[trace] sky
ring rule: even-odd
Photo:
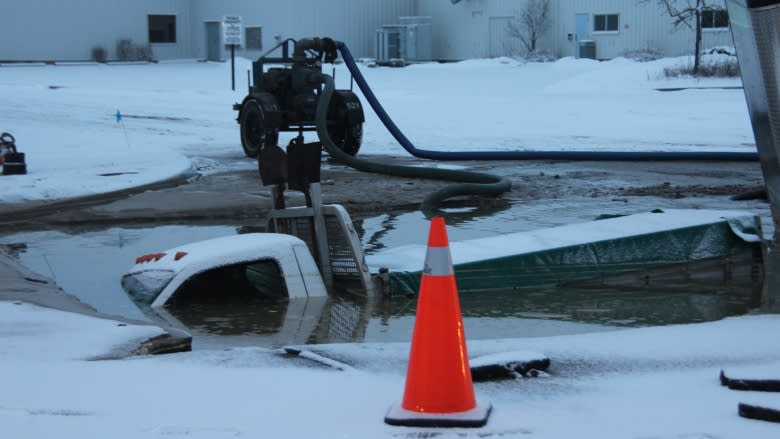
[[[351,365],[343,371],[301,359],[284,358],[271,348],[245,347],[103,361],[93,360],[160,333],[157,328],[129,325],[18,303],[0,302],[0,438],[171,438],[277,437],[508,438],[774,438],[780,435],[777,425],[743,419],[735,414],[738,401],[780,407],[780,395],[736,392],[719,386],[717,376],[722,368],[735,377],[780,378],[779,316],[749,315],[716,322],[569,335],[469,341],[471,357],[543,354],[553,361],[547,377],[475,384],[476,397],[493,405],[493,413],[484,428],[444,430],[388,426],[382,421],[388,409],[402,398],[409,343],[323,345],[304,348]],[[446,150],[500,150],[755,151],[742,89],[715,88],[740,86],[739,79],[694,80],[661,78],[662,67],[687,61],[675,58],[643,63],[622,59],[603,62],[565,58],[553,63],[527,63],[507,58],[446,64],[425,64],[399,68],[362,68],[390,115],[419,148]],[[204,173],[256,168],[253,160],[220,160],[242,157],[233,103],[241,100],[246,89],[231,90],[228,64],[183,61],[136,65],[58,65],[0,66],[0,130],[13,133],[20,151],[27,153],[28,175],[2,177],[1,203],[16,203],[32,200],[55,201],[146,184],[193,171]],[[368,111],[362,154],[406,155]],[[349,76],[342,65],[336,67],[337,85],[348,88]],[[238,60],[238,78],[244,78],[250,61]],[[684,86],[705,87],[664,93],[655,89]]]

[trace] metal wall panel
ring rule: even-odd
[[[327,36],[345,41],[357,57],[373,57],[375,30],[386,24],[397,24],[400,16],[424,15],[433,17],[433,59],[458,59],[486,57],[497,54],[501,31],[497,26],[508,17],[517,15],[527,0],[465,0],[454,4],[445,0],[190,0],[135,0],[131,2],[116,0],[71,0],[67,2],[55,0],[6,0],[0,3],[0,15],[3,19],[3,43],[0,47],[0,60],[87,60],[93,47],[102,46],[108,50],[109,58],[115,58],[116,40],[128,38],[140,44],[148,41],[147,14],[175,14],[177,18],[177,43],[152,45],[155,58],[207,58],[206,23],[220,21],[225,15],[241,15],[245,26],[262,26],[263,49],[251,51],[239,50],[238,54],[254,58],[275,44],[276,38],[318,36]],[[671,18],[653,1],[643,4],[633,0],[551,0],[551,27],[540,40],[540,48],[562,56],[575,55],[576,42],[568,36],[575,34],[575,17],[577,13],[593,14],[616,13],[620,15],[620,27],[617,33],[592,34],[598,58],[614,58],[629,50],[654,48],[668,57],[692,53],[694,33],[686,29],[673,31]],[[732,44],[729,29],[705,30],[703,48]],[[500,46],[512,47],[518,44],[507,37],[507,43]],[[222,59],[226,59],[225,50],[221,47]]]
[[[570,1],[558,1],[557,7],[556,28],[553,44],[557,47],[558,56],[574,56],[576,52],[575,40],[568,37],[575,34],[575,16],[579,13],[591,14],[590,29],[593,30],[593,14],[619,14],[619,30],[615,32],[591,32],[589,39],[595,41],[598,59],[608,59],[620,56],[628,51],[643,49],[654,49],[659,51],[665,56],[678,56],[693,53],[695,33],[684,27],[675,31],[672,24],[674,20],[652,0],[646,4],[635,1],[617,0],[581,0],[576,2]],[[704,30],[702,44],[703,48],[725,45],[731,45],[731,35],[728,28],[714,30]],[[723,0],[717,0],[709,3],[725,6]]]
[[[187,30],[191,21],[189,0],[136,0],[132,1],[54,0],[5,0],[0,3],[0,16],[3,20],[2,29],[2,43],[0,47],[0,60],[23,61],[66,60],[90,60],[92,47],[101,46],[107,50],[109,59],[114,59],[116,55],[116,44],[118,39],[130,39],[134,42],[145,44],[148,40],[148,29],[147,14],[174,14],[177,18],[177,43],[153,45],[153,54],[162,58],[191,56],[191,45]]]
[[[527,0],[468,0],[453,4],[449,1],[427,0],[418,0],[418,14],[433,17],[433,58],[441,60],[456,60],[470,58],[482,58],[494,55],[507,55],[516,50],[519,44],[507,35],[505,27],[508,18],[517,15]]]
[[[22,61],[41,60],[89,60],[92,47],[103,46],[109,51],[109,58],[115,58],[116,40],[129,38],[135,42],[145,44],[148,40],[147,14],[172,14],[177,16],[177,42],[151,45],[156,59],[186,58],[206,59],[206,22],[219,22],[227,15],[242,15],[244,26],[261,26],[263,30],[263,49],[238,53],[253,58],[275,43],[275,38],[317,36],[326,36],[345,41],[356,56],[372,56],[375,30],[382,25],[398,23],[399,16],[416,15],[416,0],[222,0],[100,0],[5,0],[0,3],[0,15],[3,19],[3,38],[0,47],[0,60]]]
[[[227,0],[223,1],[203,0],[192,0],[194,21],[192,26],[194,50],[197,57],[205,57],[205,21],[220,20],[226,15],[238,15],[242,16],[244,26],[259,26],[263,28],[262,49],[255,51],[239,50],[237,53],[250,58],[255,58],[275,45],[278,40],[286,38],[321,37],[329,37],[345,42],[355,57],[373,57],[375,30],[385,24],[397,24],[400,16],[416,15],[416,0],[292,0],[288,1],[268,0]]]
[[[671,18],[652,0],[647,5],[635,0],[551,0],[550,28],[541,36],[538,49],[552,52],[559,56],[574,56],[576,52],[576,14],[583,13],[589,14],[591,30],[593,14],[619,14],[620,20],[618,33],[591,33],[588,38],[595,41],[597,56],[602,59],[613,58],[631,50],[651,48],[659,50],[666,56],[675,56],[693,53],[694,33],[687,29],[673,31]],[[465,0],[455,4],[441,0],[418,0],[418,14],[433,16],[434,48],[434,59],[459,59],[487,57],[491,55],[491,40],[496,41],[499,37],[495,26],[501,17],[516,16],[527,0]],[[731,45],[731,36],[728,29],[704,30],[702,48],[722,45]],[[725,5],[723,0],[713,0],[711,4]],[[491,33],[491,18],[494,25]]]

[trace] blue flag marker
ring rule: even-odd
[[[115,115],[117,125],[118,124],[121,123],[121,125],[120,125],[123,131],[124,135],[127,145],[128,148],[130,148],[129,140],[124,123],[122,123],[122,116],[119,110],[117,108]]]

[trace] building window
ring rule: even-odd
[[[618,19],[618,14],[598,14],[594,16],[594,32],[616,32],[619,30]]]
[[[176,15],[148,15],[149,39],[149,43],[176,43]]]
[[[245,48],[252,50],[258,50],[262,49],[262,27],[245,27]]]
[[[729,20],[728,13],[726,9],[706,9],[702,11],[701,20],[702,18],[702,29],[719,29],[728,28],[729,24]]]

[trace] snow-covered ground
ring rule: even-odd
[[[687,62],[683,57],[642,63],[620,58],[607,62],[567,58],[551,63],[527,63],[505,58],[446,64],[420,64],[402,68],[361,68],[391,117],[419,149],[448,150],[749,151],[755,151],[743,90],[715,88],[662,92],[655,89],[674,87],[739,87],[740,79],[663,79],[662,68]],[[237,160],[243,156],[232,104],[240,101],[246,93],[245,77],[252,63],[242,58],[236,62],[237,91],[230,91],[230,64],[187,61],[132,65],[1,65],[0,70],[0,131],[13,133],[20,151],[27,153],[28,176],[4,176],[0,202],[51,200],[94,194],[153,182],[195,169],[206,173],[232,166],[249,169],[256,165],[250,160]],[[367,106],[361,155],[376,154],[406,155]],[[344,65],[336,66],[337,87],[349,88],[349,74]]]
[[[387,426],[382,420],[388,408],[402,397],[407,344],[333,346],[333,350],[355,361],[355,370],[344,371],[310,367],[257,347],[105,361],[89,361],[125,344],[153,335],[155,331],[23,304],[0,302],[0,438],[77,437],[81,438],[234,437],[387,437],[678,438],[779,438],[780,426],[739,418],[735,412],[739,400],[780,408],[780,395],[733,392],[718,385],[719,369],[739,377],[780,378],[780,347],[773,335],[780,331],[778,316],[748,316],[711,323],[550,337],[470,342],[472,356],[530,350],[547,354],[552,360],[551,377],[476,385],[477,397],[491,401],[495,409],[486,427],[474,430],[437,430]],[[739,80],[661,79],[660,70],[680,59],[639,63],[623,59],[606,62],[566,59],[544,65],[497,58],[452,64],[422,64],[401,69],[363,68],[368,80],[396,122],[419,147],[444,150],[573,150],[755,151],[742,89],[712,88],[659,93],[656,87],[738,87]],[[14,133],[21,151],[27,153],[28,175],[1,177],[0,203],[59,199],[99,193],[149,183],[194,169],[208,173],[229,167],[255,168],[253,160],[243,160],[232,106],[246,90],[229,91],[229,65],[216,63],[173,62],[135,65],[0,66],[0,130]],[[362,154],[404,154],[369,111]],[[337,83],[347,88],[349,78],[343,65],[337,67]],[[241,85],[250,61],[238,61],[238,81]]]
[[[402,398],[408,344],[392,343],[377,345],[332,345],[319,348],[355,366],[344,371],[316,366],[301,360],[285,359],[264,348],[238,348],[106,361],[88,361],[121,344],[153,335],[153,330],[22,304],[0,302],[0,437],[20,439],[61,437],[96,438],[244,437],[303,438],[432,438],[672,438],[676,439],[777,438],[780,428],[774,424],[737,417],[738,402],[780,408],[780,394],[733,391],[719,385],[718,374],[722,368],[733,377],[778,378],[780,351],[774,335],[780,330],[780,316],[760,316],[733,318],[713,323],[638,329],[556,337],[471,341],[468,348],[472,356],[528,351],[547,354],[552,361],[549,377],[474,384],[477,398],[492,403],[494,409],[485,427],[471,430],[392,427],[382,422],[388,408]]]

